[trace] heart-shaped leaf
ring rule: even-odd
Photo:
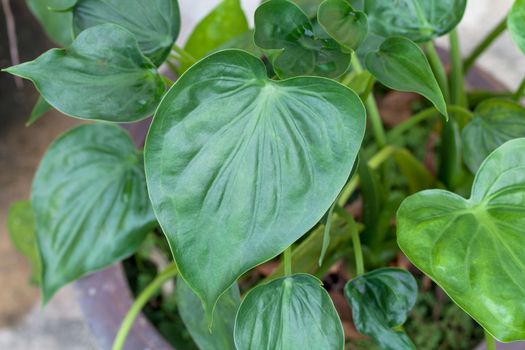
[[[226,42],[245,32],[249,29],[245,14],[241,6],[240,0],[222,0],[220,4],[203,19],[195,28],[185,45],[185,50],[192,55],[195,59],[199,59]],[[186,70],[192,63],[184,63],[182,71]]]
[[[405,333],[392,329],[399,327],[406,321],[408,313],[415,304],[417,295],[417,284],[414,278],[408,271],[395,268],[381,268],[357,277],[348,282],[345,287],[345,295],[351,305],[353,321],[358,331],[373,338],[376,343],[385,350],[415,349],[414,345]]]
[[[356,49],[363,41],[367,35],[368,29],[367,17],[363,12],[355,11],[346,0],[325,0],[318,9],[318,21],[327,33],[339,43],[344,46],[351,49]]]
[[[148,135],[145,151],[145,163],[148,185],[155,212],[168,239],[181,274],[205,304],[206,313],[210,318],[216,299],[244,272],[282,252],[318,222],[334,201],[349,176],[364,134],[365,112],[359,97],[349,89],[336,82],[323,78],[307,77],[278,81],[267,80],[265,65],[257,58],[243,51],[226,50],[208,56],[188,70],[172,87],[157,110]]]
[[[417,45],[408,39],[400,37],[393,37],[385,40],[380,46],[378,51],[369,53],[366,57],[366,67],[381,83],[395,90],[419,93],[431,101],[439,112],[448,118],[446,104],[443,95],[425,55]]]
[[[481,166],[475,178],[470,199],[465,199],[453,193],[441,190],[424,191],[407,198],[402,204],[397,214],[399,246],[413,263],[440,285],[455,302],[500,341],[512,341],[525,339],[525,235],[525,137],[509,141],[490,154]]]
[[[507,26],[511,35],[511,36],[515,43],[524,54],[525,52],[525,0],[516,0],[513,5],[507,19]]]
[[[88,28],[107,23],[117,24],[130,31],[135,37],[143,54],[158,66],[166,59],[179,33],[180,27],[180,14],[177,0],[79,0],[73,11],[73,28],[77,34]]]
[[[257,46],[269,50],[279,50],[271,54],[273,67],[276,73],[280,78],[285,78],[303,75],[314,75],[330,77],[336,77],[342,75],[349,67],[352,54],[325,33],[319,33],[320,27],[315,30],[310,20],[302,10],[295,4],[287,0],[271,0],[258,7],[255,13],[255,30],[254,39]]]
[[[501,145],[514,138],[525,137],[525,109],[517,103],[508,100],[498,99],[491,99],[483,102],[479,104],[474,113],[474,119],[462,130],[463,156],[466,164],[473,173],[477,171],[484,160],[489,154]]]
[[[69,49],[51,49],[33,61],[7,68],[7,72],[31,80],[47,102],[62,113],[78,118],[122,122],[135,121],[147,117],[154,111],[164,92],[164,83],[160,75],[156,72],[155,67],[141,52],[133,35],[118,25],[106,24],[88,29],[80,34]]]
[[[266,284],[257,286],[246,295],[237,314],[234,337],[237,350],[260,349],[276,349],[299,350],[309,349],[340,350],[344,348],[344,336],[341,322],[330,297],[317,278],[307,274],[297,274],[290,276],[273,280]]]
[[[32,269],[32,275],[31,279],[33,283],[40,283],[41,267],[41,262],[35,232],[35,221],[30,201],[21,201],[13,203],[10,208],[7,219],[7,225],[11,240],[18,251],[28,259]]]
[[[461,20],[465,11],[467,0],[396,0],[394,4],[391,0],[365,0],[364,7],[364,11],[368,16],[369,29],[372,34],[383,38],[387,38],[393,36],[400,36],[405,37],[416,42],[425,42],[445,34],[452,30]]]
[[[118,127],[105,124],[91,124],[77,127],[65,133],[51,145],[41,162],[34,179],[32,193],[32,203],[36,221],[38,242],[43,264],[42,281],[43,298],[46,302],[60,288],[66,284],[94,271],[110,265],[131,254],[138,248],[145,236],[156,224],[147,193],[143,169],[142,157],[125,131]]]
[[[236,315],[240,304],[240,293],[237,283],[231,286],[218,300],[215,312],[215,319],[210,330],[202,304],[200,300],[180,276],[177,280],[176,293],[176,299],[179,313],[187,329],[195,342],[201,349],[212,350],[235,350],[233,335]]]
[[[49,38],[50,38],[55,42],[62,46],[68,46],[73,41],[72,14],[69,12],[59,12],[49,9],[52,2],[51,0],[26,0],[28,7],[41,24]]]

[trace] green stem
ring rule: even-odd
[[[113,344],[112,350],[121,350],[125,343],[128,334],[133,325],[136,318],[144,306],[155,294],[164,283],[176,276],[178,271],[175,263],[173,262],[166,267],[166,269],[159,274],[139,295],[131,307],[123,320]]]
[[[488,350],[496,350],[496,343],[494,338],[485,330],[484,333],[485,334],[486,348]]]
[[[513,95],[513,100],[518,101],[522,98],[525,92],[525,78],[524,78],[516,91]]]
[[[443,93],[445,100],[448,102],[450,98],[450,94],[449,92],[447,75],[445,69],[433,43],[434,42],[429,42],[426,46],[427,50],[427,54],[429,61],[437,81]]]
[[[450,40],[450,50],[451,64],[452,68],[450,80],[451,86],[450,90],[451,92],[451,102],[456,105],[467,107],[467,104],[464,86],[463,67],[461,59],[461,54],[458,34],[456,28],[450,32],[449,38]]]
[[[161,76],[164,82],[167,87],[171,87],[174,83],[174,81],[173,81],[167,77],[162,75]]]
[[[179,74],[178,67],[169,59],[168,58],[165,62],[170,70],[175,76],[179,76]]]
[[[500,34],[501,34],[505,31],[507,23],[507,19],[505,16],[492,30],[474,49],[465,60],[463,64],[463,68],[465,75],[473,65],[479,56],[498,38]]]
[[[290,245],[284,252],[283,256],[284,264],[284,272],[285,276],[291,276],[292,274],[292,246]]]
[[[193,64],[197,62],[197,59],[195,58],[189,53],[176,45],[175,44],[172,48],[172,50],[176,52],[182,58],[188,62],[188,63]]]
[[[356,223],[352,215],[346,210],[342,206],[337,205],[335,209],[338,214],[348,223],[348,228],[351,234],[354,251],[356,267],[356,273],[358,276],[363,274],[365,272],[364,267],[364,262],[361,243],[360,240],[359,231],[357,227]]]

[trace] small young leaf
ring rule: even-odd
[[[465,11],[467,0],[441,0],[437,1],[421,0],[396,0],[394,4],[391,0],[364,0],[364,11],[368,16],[369,28],[371,33],[380,37],[385,38],[393,36],[401,36],[416,42],[425,42],[445,34],[452,30],[461,20]]]
[[[367,35],[368,29],[367,17],[363,12],[355,11],[346,0],[325,0],[318,9],[318,21],[325,31],[340,44],[350,49],[356,49],[363,41]]]
[[[7,225],[11,240],[18,251],[28,259],[32,268],[32,275],[31,279],[33,283],[40,284],[41,268],[41,261],[35,233],[35,221],[30,201],[22,201],[13,203],[9,209],[7,220]]]
[[[73,11],[73,27],[77,35],[85,29],[102,24],[111,23],[119,25],[131,32],[135,37],[143,54],[149,58],[155,65],[160,66],[170,52],[174,42],[179,34],[180,26],[180,14],[177,0],[79,0]]]
[[[414,278],[408,271],[395,268],[381,268],[357,277],[348,282],[345,287],[345,295],[352,308],[353,321],[358,331],[373,338],[380,347],[385,350],[415,349],[414,345],[406,334],[393,329],[402,325],[406,321],[408,313],[414,305],[417,297],[417,284]]]
[[[236,315],[240,304],[240,293],[237,283],[233,284],[218,300],[215,312],[215,316],[211,331],[202,304],[200,300],[182,278],[179,276],[176,287],[176,300],[179,313],[188,331],[200,349],[213,350],[235,350],[233,335]]]
[[[46,102],[40,95],[26,123],[26,126],[29,126],[33,124],[38,120],[45,114],[53,109],[53,107]]]
[[[399,246],[412,262],[441,286],[450,297],[489,332],[501,341],[525,340],[525,278],[525,230],[525,143],[525,138],[510,140],[488,156],[479,169],[474,180],[471,197],[467,200],[451,192],[440,190],[427,190],[408,197],[402,204],[397,214]]]
[[[118,25],[104,24],[83,31],[68,49],[51,49],[33,61],[7,68],[7,72],[29,79],[33,82],[45,100],[56,109],[67,115],[83,119],[103,120],[117,122],[129,122],[145,118],[153,112],[164,92],[164,83],[154,66],[141,52],[133,35]]]
[[[405,91],[419,93],[431,101],[441,114],[448,118],[446,103],[442,93],[426,57],[422,51],[416,44],[409,40],[401,37],[393,37],[385,40],[380,46],[379,51],[375,52],[370,52],[366,57],[366,67],[381,83],[395,90]]]
[[[525,52],[525,0],[516,0],[513,5],[507,19],[507,26],[512,38],[515,43],[524,54]]]
[[[304,77],[278,81],[269,80],[266,76],[266,69],[261,60],[243,51],[225,50],[209,56],[190,68],[172,87],[157,110],[148,135],[145,150],[145,164],[149,189],[154,209],[172,248],[180,273],[204,303],[209,318],[218,298],[242,273],[279,254],[316,224],[334,201],[347,180],[363,138],[365,123],[365,111],[359,97],[342,85],[324,78]]]
[[[326,34],[315,31],[311,21],[301,9],[291,1],[285,0],[271,0],[258,7],[255,13],[255,32],[254,37],[256,45],[267,50],[274,50],[271,56],[275,72],[282,79],[302,75],[315,75],[335,78],[343,74],[350,67],[351,53],[340,45],[333,39],[325,38]]]
[[[517,103],[508,100],[498,99],[487,100],[479,104],[474,113],[474,119],[462,130],[463,154],[465,163],[473,173],[476,173],[485,158],[493,151],[501,145],[514,138],[525,137],[525,109]]]
[[[43,263],[42,286],[44,301],[48,300],[59,288],[76,279],[92,272],[110,265],[133,253],[156,223],[149,201],[143,169],[142,157],[124,130],[118,127],[105,124],[91,124],[77,127],[65,133],[51,145],[40,164],[33,183],[32,200],[36,223],[38,241]]]
[[[189,53],[196,59],[200,59],[221,45],[241,34],[245,33],[249,29],[245,14],[241,6],[240,0],[222,0],[217,7],[210,12],[204,19],[199,22],[188,39],[184,48]],[[183,62],[181,71],[185,71],[192,63]]]
[[[261,349],[275,349],[298,350],[312,349],[335,350],[341,350],[344,346],[344,336],[341,322],[329,295],[321,285],[321,281],[310,275],[304,274],[296,274],[292,276],[277,279],[265,284],[256,287],[247,294],[242,303],[238,312],[235,324],[235,344],[238,350]]]
[[[69,46],[73,40],[72,16],[71,12],[59,12],[49,9],[52,2],[51,0],[26,0],[29,8],[33,14],[38,20],[44,29],[49,38],[61,46]]]

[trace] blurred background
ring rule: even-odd
[[[74,119],[65,117],[54,111],[29,128],[24,125],[37,98],[33,85],[26,81],[19,88],[11,75],[0,73],[0,349],[19,350],[89,350],[97,348],[75,299],[74,287],[66,287],[42,310],[38,289],[29,284],[30,270],[26,261],[13,247],[7,234],[6,223],[7,212],[11,202],[29,198],[32,177],[40,159],[48,146],[56,136],[80,122]],[[470,0],[463,20],[459,28],[464,56],[504,17],[512,4],[512,0]],[[506,32],[495,43],[479,60],[481,67],[492,73],[496,79],[503,81],[513,91],[525,74],[525,58],[513,45],[509,36]],[[0,0],[4,3],[9,2],[16,27],[16,35],[21,62],[31,60],[54,45],[45,36],[23,0]],[[179,0],[182,18],[182,32],[177,42],[182,46],[195,24],[217,4],[220,0]],[[11,65],[5,11],[0,7],[0,69]],[[249,21],[253,25],[253,13],[260,0],[242,0]],[[438,40],[439,46],[446,47],[448,43],[445,37]]]

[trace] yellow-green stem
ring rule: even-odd
[[[338,215],[340,215],[348,224],[348,229],[351,234],[354,251],[355,260],[356,266],[356,273],[358,276],[363,274],[365,272],[364,267],[364,262],[361,243],[360,240],[359,231],[357,227],[356,223],[353,217],[347,210],[340,206],[336,206],[335,209]]]
[[[284,265],[284,272],[285,276],[291,276],[292,274],[292,247],[291,245],[284,251],[283,255]]]
[[[485,330],[484,333],[485,334],[486,350],[496,350],[496,343],[494,338]]]
[[[426,45],[428,59],[437,81],[441,89],[445,99],[445,101],[449,102],[450,95],[449,92],[448,81],[446,72],[442,62],[440,58],[432,41]]]

